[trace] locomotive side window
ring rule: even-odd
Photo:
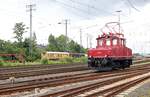
[[[110,39],[106,39],[106,45],[109,46],[110,46],[111,42]]]
[[[125,40],[123,39],[121,39],[121,45],[124,46],[125,44]]]
[[[113,39],[113,45],[117,45],[117,39]]]
[[[124,40],[124,45],[126,45],[126,40]]]

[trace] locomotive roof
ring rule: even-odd
[[[110,38],[116,38],[125,39],[123,34],[121,33],[110,33],[106,34],[108,33],[103,33],[100,37],[99,35],[97,39],[108,38],[112,37]]]

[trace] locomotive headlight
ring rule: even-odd
[[[105,57],[108,57],[108,55],[105,55]]]

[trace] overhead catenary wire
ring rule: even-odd
[[[88,11],[82,9],[74,6],[72,6],[66,3],[56,0],[57,3],[64,5],[67,7],[72,8],[79,11],[91,16],[94,16],[92,14],[88,14]]]
[[[98,8],[92,5],[87,4],[80,2],[76,0],[77,1],[72,0],[68,0],[79,5],[85,6],[85,7],[93,9],[99,12],[103,11],[105,13],[111,15],[116,15],[103,9]]]
[[[24,16],[25,15],[19,14],[14,14],[15,12],[14,11],[10,11],[3,9],[0,8],[1,11],[0,14],[10,16],[16,18],[16,17],[19,18],[28,18]]]
[[[133,9],[134,9],[139,12],[140,12],[140,10],[136,8],[130,0],[127,0],[127,1]]]
[[[87,19],[88,19],[90,18],[84,15],[78,14],[82,12],[83,13],[82,14],[86,12],[83,12],[79,9],[77,9],[74,7],[69,5],[69,6],[66,4],[59,2],[56,3],[61,4],[61,6],[67,9],[67,10],[71,10],[70,12],[76,15],[76,16],[80,16],[78,17],[82,18],[82,20],[86,18]],[[75,10],[72,10],[73,8]],[[68,8],[69,8],[70,9],[68,9]],[[75,13],[75,11],[76,11],[76,12]]]

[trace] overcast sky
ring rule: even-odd
[[[1,0],[0,7],[0,28],[1,26],[0,35],[0,39],[14,41],[13,28],[16,22],[24,22],[25,25],[29,27],[29,12],[27,12],[28,8],[25,6],[31,4],[35,4],[36,6],[32,8],[36,10],[34,11],[33,12],[33,32],[35,32],[37,37],[37,40],[39,44],[48,44],[47,40],[49,35],[52,34],[56,36],[58,36],[62,34],[65,34],[65,25],[57,23],[61,22],[63,23],[65,18],[69,20],[68,29],[68,37],[79,43],[80,43],[80,34],[79,30],[81,27],[82,31],[82,43],[84,47],[87,47],[86,36],[87,38],[87,32],[92,38],[92,47],[94,48],[96,44],[96,40],[95,40],[98,35],[101,34],[100,29],[106,24],[104,23],[118,21],[118,16],[116,12],[118,10],[122,10],[121,15],[121,25],[123,29],[123,33],[124,33],[127,40],[127,46],[133,49],[133,52],[148,53],[150,53],[150,31],[149,33],[150,27],[150,0]],[[25,35],[25,37],[29,37],[29,30]]]

